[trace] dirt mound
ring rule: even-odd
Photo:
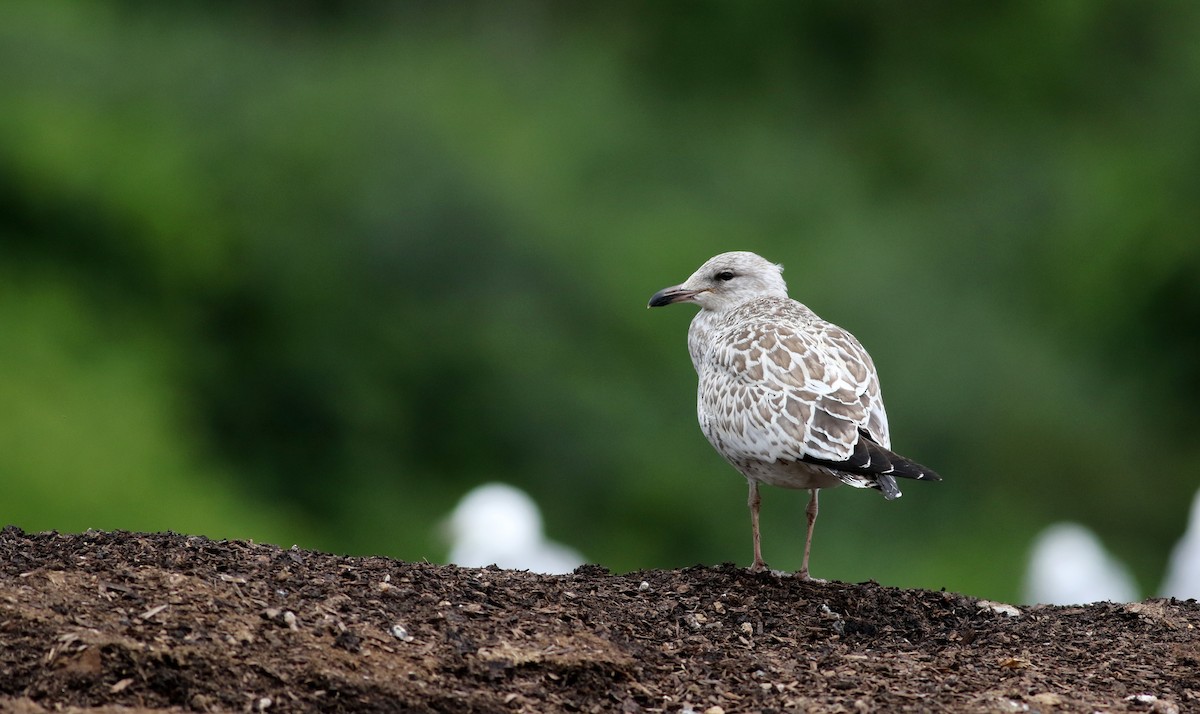
[[[589,565],[565,577],[350,557],[250,543],[168,534],[100,533],[27,535],[11,526],[0,533],[0,708],[22,712],[115,705],[153,710],[534,712],[557,711],[989,711],[1186,711],[1200,709],[1200,608],[1195,601],[1016,610],[951,593],[905,590],[867,584],[811,583],[725,566],[614,575]]]

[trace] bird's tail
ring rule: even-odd
[[[934,470],[897,454],[875,442],[866,431],[860,429],[860,437],[850,458],[843,461],[833,461],[811,458],[804,460],[828,467],[835,471],[842,482],[860,488],[874,488],[880,490],[889,501],[899,498],[902,494],[897,484],[896,478],[937,481],[943,480]]]

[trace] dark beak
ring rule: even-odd
[[[679,302],[690,301],[696,295],[697,291],[687,290],[683,289],[682,286],[673,286],[659,291],[650,298],[648,305],[649,308],[664,306]]]

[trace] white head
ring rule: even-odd
[[[568,573],[585,562],[584,556],[573,549],[547,540],[543,537],[541,515],[535,502],[520,489],[501,483],[488,483],[475,488],[463,498],[443,526],[452,540],[448,561],[462,567],[483,567],[494,564],[502,568],[527,570],[538,573],[557,574]]]
[[[1169,561],[1167,573],[1162,586],[1161,597],[1175,597],[1180,599],[1200,598],[1200,492],[1197,492],[1192,503],[1189,523],[1183,536],[1174,548]]]
[[[760,297],[787,297],[787,288],[781,274],[782,266],[770,262],[756,254],[744,251],[738,251],[720,254],[708,260],[682,284],[664,289],[654,294],[649,301],[648,307],[658,307],[680,302],[692,302],[700,305],[702,309],[716,311],[726,310]]]
[[[490,483],[475,488],[460,501],[450,517],[449,528],[456,547],[470,547],[485,546],[490,550],[504,552],[523,549],[542,540],[542,520],[538,507],[529,496],[517,488],[501,483]]]
[[[1137,585],[1124,565],[1109,554],[1095,534],[1089,529],[1076,523],[1062,522],[1046,528],[1036,537],[1027,569],[1025,587],[1025,600],[1029,603],[1068,605],[1101,601],[1130,602],[1138,599]]]

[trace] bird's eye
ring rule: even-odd
[[[726,270],[718,273],[714,275],[715,280],[723,282],[729,281],[735,277],[734,272]]]

